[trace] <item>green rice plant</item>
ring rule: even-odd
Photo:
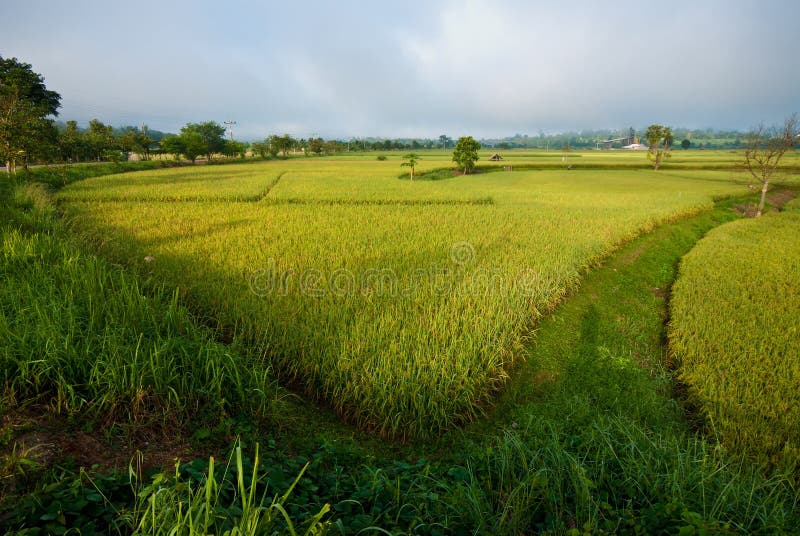
[[[267,163],[260,164],[240,164],[220,166],[182,167],[168,170],[144,171],[103,176],[78,182],[70,188],[59,193],[58,198],[64,200],[101,200],[154,201],[207,201],[211,200],[254,201],[263,198],[276,183],[283,171],[281,167]]]
[[[112,163],[113,162],[102,163],[92,162],[81,164],[39,166],[17,172],[16,179],[25,182],[35,182],[45,184],[57,188],[88,178],[134,171],[179,167],[181,164],[175,162],[151,160],[147,161]]]
[[[781,466],[796,467],[800,456],[800,393],[797,388],[800,383],[800,252],[797,239],[800,228],[800,214],[789,212],[733,222],[713,230],[682,260],[679,277],[674,287],[669,335],[671,348],[684,380],[707,420],[709,428],[731,452],[743,452],[762,462]]]
[[[372,160],[310,159],[226,167],[225,173],[265,171],[262,183],[281,176],[266,198],[273,203],[209,202],[154,203],[107,201],[106,192],[128,191],[133,175],[90,180],[65,189],[58,197],[77,230],[99,246],[103,254],[183,289],[195,309],[248,341],[284,381],[329,404],[348,421],[388,436],[424,437],[479,417],[508,378],[533,325],[579,284],[583,273],[615,248],[662,223],[710,208],[712,199],[743,191],[729,172],[665,171],[576,171],[501,173],[469,176],[450,181],[397,181],[396,167]],[[150,176],[153,199],[172,199],[171,188],[181,192],[192,180],[172,170]],[[203,168],[197,176],[210,200],[215,195],[214,174]],[[469,202],[491,198],[491,205]],[[435,200],[467,203],[428,204]]]

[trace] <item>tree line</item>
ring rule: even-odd
[[[35,162],[76,162],[123,159],[133,152],[146,161],[156,153],[165,153],[194,162],[202,155],[210,160],[217,154],[243,159],[247,154],[274,158],[280,156],[287,158],[289,154],[318,155],[349,151],[454,148],[453,161],[467,173],[474,167],[478,151],[482,146],[508,147],[510,142],[477,141],[470,136],[460,138],[456,144],[444,133],[438,139],[382,140],[371,139],[331,140],[315,137],[297,139],[288,134],[269,136],[263,140],[249,144],[225,138],[225,128],[217,122],[187,123],[176,136],[154,131],[152,137],[146,126],[117,129],[96,119],[91,120],[87,129],[81,129],[75,120],[57,126],[54,120],[61,105],[61,95],[46,88],[43,77],[33,71],[31,65],[14,58],[7,59],[0,56],[0,161],[5,162],[7,173],[14,173],[19,163],[24,167]],[[796,116],[790,116],[782,130],[769,130],[762,127],[742,136],[736,132],[736,145],[745,148],[743,167],[764,185],[762,197],[784,153],[794,147],[799,139]],[[676,136],[684,137],[681,146],[685,149],[693,145],[691,138],[694,132],[651,124],[643,135],[648,144],[648,156],[656,170],[668,159]],[[580,147],[590,135],[596,139],[597,132],[585,133],[577,140],[564,135],[561,145],[566,154],[572,147]],[[411,153],[405,157],[412,176],[418,155]],[[517,135],[512,140],[524,140],[526,145],[535,138]],[[764,155],[764,151],[774,145],[780,148]],[[540,133],[539,142],[551,139]],[[713,131],[703,131],[704,135],[714,135]]]

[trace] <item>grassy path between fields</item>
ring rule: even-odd
[[[472,444],[490,441],[504,428],[515,429],[555,398],[580,394],[595,398],[598,408],[625,398],[628,386],[613,374],[605,376],[606,369],[629,369],[641,384],[637,388],[653,390],[666,405],[668,415],[642,415],[643,420],[664,419],[679,427],[684,415],[675,400],[675,388],[667,357],[665,328],[670,287],[676,276],[680,260],[710,229],[741,216],[734,208],[742,199],[718,201],[713,209],[661,227],[630,242],[584,276],[581,286],[536,327],[525,349],[526,357],[510,374],[511,378],[499,393],[485,417],[461,429],[448,432],[439,441],[408,445],[391,445],[356,432],[357,442],[363,447],[372,445],[382,454],[413,456],[461,456],[454,444],[470,450]],[[326,440],[352,437],[353,431],[346,432],[334,417],[324,412],[322,418],[306,403],[292,398],[287,399],[288,413],[304,423],[293,430],[315,431]],[[309,440],[313,438],[302,433],[289,440]]]
[[[715,209],[659,228],[627,244],[598,267],[586,274],[578,291],[542,320],[528,345],[526,359],[511,375],[510,382],[498,397],[489,422],[506,423],[527,404],[541,402],[553,384],[571,381],[570,375],[582,362],[606,360],[609,366],[636,366],[654,377],[668,371],[665,324],[667,320],[670,288],[676,277],[679,262],[710,229],[739,217],[733,207],[738,202],[727,200],[716,204]]]

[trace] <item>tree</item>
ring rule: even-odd
[[[41,75],[32,71],[31,65],[19,61],[15,58],[5,59],[0,55],[0,158],[6,162],[6,169],[9,175],[15,170],[17,161],[22,160],[25,166],[31,158],[48,150],[46,146],[55,145],[57,134],[53,121],[50,117],[57,115],[61,97],[57,92],[48,90]]]
[[[214,121],[208,121],[203,123],[190,123],[184,126],[181,130],[181,134],[191,132],[199,134],[202,138],[205,146],[204,149],[200,154],[206,154],[208,159],[211,160],[213,154],[221,152],[225,149],[225,128]]]
[[[762,124],[748,134],[746,139],[743,166],[755,179],[761,183],[761,197],[755,217],[760,217],[762,214],[769,185],[779,168],[781,160],[785,153],[800,142],[800,133],[798,129],[798,121],[796,113],[792,115],[784,121],[783,127],[777,127],[765,128]]]
[[[119,137],[119,143],[123,150],[130,152],[134,152],[140,155],[143,160],[149,160],[150,154],[150,146],[154,141],[143,131],[134,127],[129,129]]]
[[[420,156],[414,153],[408,153],[403,158],[404,162],[401,163],[401,167],[410,167],[410,180],[413,181],[414,175],[415,167],[421,158]]]
[[[162,152],[172,154],[177,161],[185,151],[184,139],[180,136],[167,136],[162,139],[160,143],[160,148]]]
[[[244,159],[248,148],[248,144],[241,142],[233,140],[227,140],[225,143],[224,149],[223,151],[226,156],[233,158],[240,157],[238,158]]]
[[[671,146],[673,142],[673,135],[670,127],[666,127],[658,124],[654,124],[649,126],[645,134],[649,147],[647,158],[653,162],[654,170],[657,171],[661,165],[663,161],[671,156]]]
[[[316,137],[318,138],[309,138],[308,143],[309,150],[313,153],[318,155],[322,153],[324,148],[324,142],[322,138]]]
[[[208,142],[200,133],[192,130],[187,131],[182,131],[180,135],[183,152],[187,159],[191,160],[195,165],[197,157],[203,154],[208,154]]]
[[[297,141],[293,137],[288,134],[282,136],[274,135],[269,136],[270,152],[275,157],[280,151],[285,159],[286,158],[289,150],[293,149],[297,145]]]
[[[442,149],[446,149],[449,144],[452,140],[448,136],[443,134],[439,136],[439,140],[442,145]]]
[[[98,161],[104,158],[110,151],[114,150],[116,144],[112,133],[112,129],[111,125],[107,125],[96,119],[92,119],[89,123],[89,130],[87,134],[87,142],[93,158]]]
[[[685,150],[689,149],[691,145],[691,141],[688,139],[683,139],[681,143],[681,147]]]
[[[76,121],[72,120],[66,122],[65,128],[59,133],[57,142],[60,155],[63,160],[77,162],[85,159],[89,157],[89,149],[87,141],[85,137],[78,128]]]
[[[253,142],[251,145],[251,149],[254,154],[258,154],[262,158],[266,158],[269,153],[270,155],[270,147],[268,139],[260,142]]]
[[[466,174],[474,168],[475,164],[479,158],[478,152],[481,147],[480,143],[474,140],[472,136],[467,136],[465,137],[460,137],[454,150],[452,161],[464,168],[464,174]]]

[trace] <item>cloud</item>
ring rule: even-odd
[[[146,0],[135,8],[86,0],[68,4],[12,0],[4,10],[17,24],[4,27],[4,54],[28,60],[64,98],[64,118],[100,118],[110,123],[147,123],[156,128],[176,130],[187,121],[237,120],[238,134],[251,139],[283,131],[302,136],[428,136],[470,134],[478,136],[585,128],[641,126],[654,122],[693,127],[707,126],[745,128],[760,121],[773,122],[800,108],[800,71],[795,53],[795,23],[800,17],[800,3],[789,1],[755,2],[675,2],[667,8],[638,2],[618,5],[576,0],[565,6],[542,2],[469,0],[426,3],[414,0],[400,9],[365,1],[282,3],[230,2],[223,7],[207,1],[158,3]],[[140,12],[155,13],[143,25]]]

